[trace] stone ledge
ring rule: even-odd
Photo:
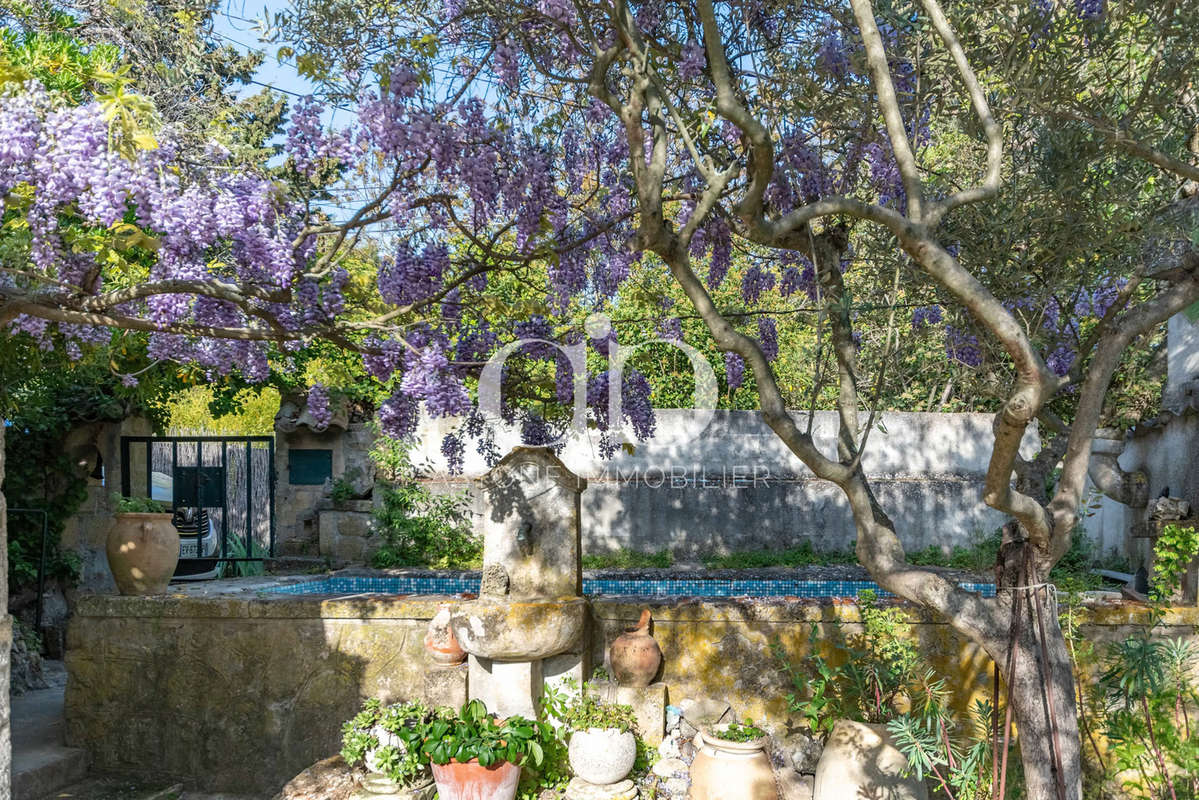
[[[671,598],[646,596],[641,598],[591,598],[592,615],[597,621],[635,623],[642,608],[650,608],[655,623],[687,624],[718,621],[739,623],[756,622],[792,624],[796,622],[850,624],[861,623],[860,609],[855,601],[846,599],[821,600],[816,599],[760,598]],[[1080,625],[1117,626],[1148,624],[1152,613],[1147,607],[1130,603],[1080,608],[1079,613]],[[1160,624],[1167,627],[1199,626],[1199,606],[1170,606]],[[926,625],[945,625],[949,624],[927,610],[905,603],[901,604],[911,622]]]
[[[442,604],[464,602],[453,597],[432,595],[385,597],[316,598],[292,595],[259,593],[255,596],[217,595],[206,597],[182,594],[147,597],[91,594],[79,596],[75,612],[76,617],[197,619],[221,618],[248,619],[343,619],[356,620],[405,619],[427,620],[432,618]]]

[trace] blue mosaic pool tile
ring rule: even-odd
[[[631,579],[602,578],[583,580],[583,594],[591,596],[731,597],[796,597],[808,599],[853,598],[863,591],[872,590],[882,597],[894,597],[873,582],[850,580],[826,581],[775,579]],[[276,594],[342,596],[362,594],[447,594],[478,593],[480,579],[473,577],[451,577],[339,576],[278,586],[265,591]],[[990,597],[996,596],[994,584],[962,583],[962,588]]]

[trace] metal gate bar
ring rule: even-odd
[[[203,532],[197,538],[197,554],[195,558],[181,558],[180,561],[259,562],[274,556],[276,533],[274,506],[275,496],[274,438],[269,436],[179,436],[173,437],[125,436],[121,438],[122,494],[131,498],[134,472],[134,444],[144,456],[145,480],[145,497],[153,499],[156,445],[170,445],[168,474],[171,480],[171,508],[179,496],[180,456],[191,469],[191,498],[212,517],[212,512],[220,512],[220,550],[211,557],[202,553]],[[200,487],[207,486],[215,475],[220,475],[220,504],[204,504]],[[229,536],[235,527],[242,531],[241,539],[246,551],[245,556],[235,557],[229,555]],[[238,498],[231,495],[241,479],[245,481],[244,497]],[[265,520],[256,510],[255,499],[265,502]],[[257,454],[264,455],[266,463],[256,470],[254,462]],[[219,464],[206,464],[206,459],[210,462],[219,458]]]

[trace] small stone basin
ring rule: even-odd
[[[451,617],[450,626],[462,649],[477,657],[502,661],[529,661],[578,650],[584,627],[586,600],[582,597],[518,600],[481,599],[458,606]]]

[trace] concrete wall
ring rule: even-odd
[[[66,743],[88,749],[96,769],[179,777],[202,789],[269,795],[296,773],[339,749],[340,727],[367,697],[390,701],[431,696],[430,666],[421,644],[427,623],[442,602],[435,598],[350,598],[328,600],[247,593],[236,596],[140,598],[92,595],[81,599],[71,625],[67,652]],[[738,716],[751,715],[781,737],[797,726],[785,703],[791,686],[770,649],[777,642],[790,663],[800,665],[810,652],[809,630],[817,624],[823,655],[834,656],[828,643],[860,631],[860,617],[854,604],[719,600],[651,603],[655,636],[664,651],[663,679],[672,705],[689,698],[727,701]],[[989,690],[991,661],[974,646],[963,643],[949,626],[911,611],[922,648],[946,678],[957,709]],[[586,638],[595,664],[602,663],[608,644],[640,614],[641,603],[595,600]],[[1122,640],[1147,618],[1145,609],[1121,606],[1083,611],[1083,635],[1096,643]],[[1163,622],[1160,635],[1196,639],[1199,609],[1170,610]]]
[[[812,475],[755,412],[717,412],[705,429],[698,428],[694,411],[658,410],[656,436],[609,460],[602,459],[595,440],[571,439],[559,455],[568,467],[590,483],[583,497],[584,552],[602,552],[624,547],[645,551],[669,549],[680,555],[795,546],[805,542],[820,550],[845,550],[857,536],[852,516],[841,491]],[[991,531],[1003,523],[1003,516],[985,507],[980,498],[993,436],[991,414],[885,413],[870,437],[862,463],[881,503],[896,523],[900,537],[909,548],[968,544],[972,533]],[[469,480],[486,472],[486,463],[468,447],[463,476],[450,476],[440,452],[441,439],[449,428],[443,420],[425,420],[412,461],[426,469],[429,483],[440,491],[470,490]],[[835,456],[836,413],[817,412],[812,429],[815,442],[824,453]],[[504,453],[518,441],[515,431],[507,430],[497,436],[498,450]],[[1025,440],[1024,453],[1031,456],[1039,443],[1034,431]],[[807,414],[795,414],[799,426],[807,427]]]
[[[1170,495],[1189,500],[1193,508],[1199,509],[1199,412],[1188,408],[1179,413],[1166,412],[1151,424],[1138,426],[1126,438],[1125,449],[1117,461],[1124,470],[1143,470],[1149,478],[1149,498],[1156,498],[1167,488]],[[1135,529],[1142,526],[1146,518],[1146,510],[1121,505],[1095,492],[1092,496],[1093,513],[1084,522],[1087,531],[1106,552],[1115,549],[1128,554],[1134,569],[1148,558],[1150,544],[1148,539],[1131,537]]]
[[[1164,392],[1164,407],[1174,409],[1192,399],[1199,400],[1199,321],[1193,322],[1184,314],[1177,314],[1169,320],[1167,332],[1167,382]]]

